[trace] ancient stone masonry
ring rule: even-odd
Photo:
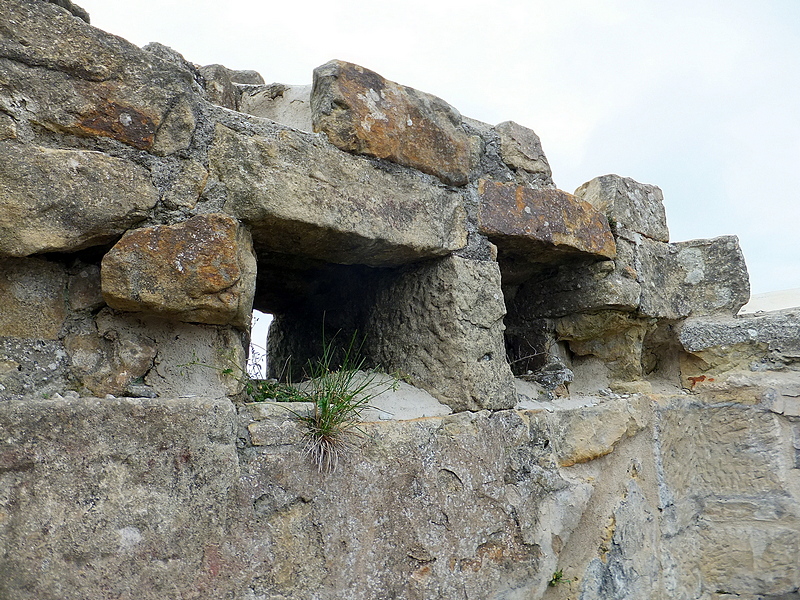
[[[395,83],[363,67],[335,60],[316,68],[305,87],[266,82],[257,72],[197,65],[157,42],[142,48],[91,26],[85,11],[66,0],[3,0],[0,23],[0,597],[23,600],[209,598],[248,600],[408,598],[778,600],[800,596],[800,311],[737,316],[750,294],[746,267],[736,237],[670,242],[661,189],[616,175],[601,175],[570,193],[558,189],[538,135],[512,120],[494,126],[465,117],[441,98]],[[268,346],[270,376],[297,379],[329,340],[362,336],[365,361],[402,381],[374,401],[358,439],[336,472],[320,473],[309,462],[297,417],[277,403],[249,403],[243,389],[253,307],[275,315]]]

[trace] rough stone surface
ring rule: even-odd
[[[268,137],[242,135],[219,125],[209,153],[210,172],[224,187],[226,195],[225,212],[236,216],[251,227],[256,248],[307,256],[340,263],[358,263],[376,266],[398,264],[446,254],[466,245],[466,229],[464,208],[459,195],[437,185],[429,178],[399,168],[395,171],[379,168],[368,159],[346,155],[315,136],[278,128]]]
[[[311,97],[312,116],[314,131],[324,132],[334,145],[344,150],[385,159],[429,173],[452,185],[465,185],[470,171],[470,142],[461,124],[461,116],[457,110],[439,98],[387,80],[374,72],[354,64],[341,61],[331,61],[314,70],[314,79]]]
[[[205,66],[199,68],[199,72],[205,80],[205,86],[206,98],[215,104],[231,110],[237,110],[238,106],[239,92],[236,88],[231,79],[231,71],[219,63]]]
[[[245,358],[241,335],[231,328],[183,323],[129,313],[119,313],[104,307],[92,320],[69,332],[63,340],[74,382],[71,387],[84,394],[124,396],[145,393],[165,397],[216,395],[220,397],[240,393]],[[229,369],[233,372],[229,376],[223,372]]]
[[[369,330],[371,334],[366,342],[371,356],[389,372],[396,370],[416,386],[423,388],[456,411],[486,408],[508,408],[516,404],[511,371],[505,359],[502,321],[505,309],[500,283],[500,274],[496,263],[451,257],[414,268],[403,274],[378,296]]]
[[[103,295],[108,305],[119,310],[151,313],[183,321],[220,325],[231,324],[248,329],[255,288],[256,263],[249,234],[234,218],[220,214],[197,215],[183,223],[130,230],[103,258],[101,271]]]
[[[503,184],[481,179],[478,186],[479,202],[478,222],[479,230],[498,246],[499,252],[522,257],[532,262],[551,262],[556,257],[567,255],[614,258],[616,254],[615,243],[606,219],[589,205],[560,190],[536,190],[512,184]]]
[[[219,548],[228,543],[227,521],[239,468],[234,444],[236,411],[227,399],[196,398],[191,400],[95,399],[83,398],[0,403],[0,514],[0,546],[3,558],[0,562],[0,597],[27,600],[99,598],[163,598],[175,595],[216,598]]]
[[[658,187],[637,182],[633,179],[621,177],[617,175],[604,175],[585,183],[575,191],[575,196],[589,203],[597,210],[608,217],[614,228],[624,228],[643,235],[657,241],[669,242],[669,234],[663,202],[663,194]]]
[[[49,397],[70,388],[73,383],[69,365],[68,355],[62,343],[58,341],[12,337],[0,337],[0,400],[34,396],[38,398]]]
[[[646,315],[664,318],[675,318],[716,314],[735,315],[748,300],[750,293],[749,279],[745,262],[736,236],[723,236],[708,240],[695,240],[664,245],[644,239],[638,240],[639,249],[637,270],[642,288],[641,312]]]
[[[717,407],[684,406],[677,402],[659,410],[661,450],[664,478],[665,520],[671,535],[664,541],[675,566],[668,571],[682,597],[690,597],[696,585],[705,590],[724,590],[749,597],[786,594],[796,590],[800,575],[800,564],[797,560],[800,523],[797,499],[797,471],[792,438],[797,425],[762,409],[739,406]]]
[[[185,111],[181,106],[194,98],[199,99],[199,88],[192,73],[141,49],[120,38],[94,28],[50,3],[7,0],[0,21],[6,35],[0,40],[0,107],[20,121],[27,121],[54,132],[64,132],[86,137],[108,137],[144,151],[155,147],[159,137],[173,138],[169,146],[188,146],[194,129],[186,130],[184,120],[167,118],[172,110]]]
[[[133,163],[96,152],[77,150],[60,150],[24,145],[9,141],[0,143],[3,160],[0,164],[0,256],[25,256],[41,252],[71,251],[112,241],[127,229],[143,219],[158,200],[158,193],[146,171]]]
[[[56,340],[66,317],[67,292],[67,274],[61,265],[38,259],[6,259],[0,265],[0,336],[45,340]]]
[[[311,108],[311,85],[301,86],[293,86],[276,83],[266,86],[260,86],[242,90],[239,111],[256,116],[269,119],[297,130],[309,132],[313,131]]]
[[[512,121],[507,121],[499,124],[494,128],[500,136],[500,154],[504,162],[509,166],[515,169],[521,169],[528,172],[541,175],[549,179],[552,174],[548,161],[542,149],[540,138],[535,132]]]

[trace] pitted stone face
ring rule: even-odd
[[[415,168],[438,177],[447,183],[459,186],[467,183],[470,167],[470,145],[469,138],[461,125],[461,115],[456,109],[437,97],[387,80],[374,72],[354,64],[341,61],[331,61],[315,69],[311,100],[314,131],[325,132],[332,143],[343,150],[372,156]]]
[[[119,310],[160,314],[182,321],[222,325],[232,324],[242,328],[248,328],[255,287],[255,261],[249,233],[228,215],[210,214],[197,216],[178,225],[149,227],[128,232],[103,259],[101,273],[103,294],[108,305]]]
[[[519,255],[532,262],[556,262],[559,255],[575,255],[600,259],[608,259],[616,257],[616,246],[605,216],[594,210],[590,205],[563,191],[546,189],[536,190],[512,184],[504,184],[482,179],[478,186],[479,202],[478,225],[481,232],[497,245],[500,251]]]

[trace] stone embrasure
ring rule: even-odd
[[[800,319],[797,311],[736,318],[750,291],[745,263],[735,236],[670,243],[660,189],[615,175],[599,176],[571,195],[556,189],[540,140],[532,130],[509,121],[494,126],[464,117],[439,98],[399,85],[355,64],[333,61],[315,70],[313,86],[265,85],[260,75],[215,65],[200,68],[158,42],[141,48],[90,26],[85,12],[68,1],[4,0],[0,12],[0,484],[0,598],[19,600],[291,599],[640,600],[789,600],[800,587]],[[405,396],[385,399],[344,443],[338,472],[318,472],[306,454],[309,433],[287,408],[245,403],[250,315],[253,302],[276,315],[270,333],[269,374],[302,378],[304,365],[354,334],[366,362],[427,391],[425,410]]]

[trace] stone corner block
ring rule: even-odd
[[[219,214],[197,215],[183,223],[150,227],[129,231],[103,258],[101,269],[102,291],[108,305],[117,310],[152,313],[182,321],[221,325],[231,324],[241,328],[248,328],[255,287],[256,263],[249,232],[230,216]]]
[[[552,174],[550,166],[542,149],[540,138],[534,131],[511,121],[505,121],[493,127],[500,137],[500,152],[503,162],[510,167],[523,170],[550,178]]]
[[[575,192],[575,196],[591,204],[595,209],[604,214],[617,226],[621,226],[657,241],[668,242],[669,236],[662,192],[657,186],[639,183],[632,179],[612,174],[594,178],[581,186]]]
[[[437,176],[446,183],[459,186],[467,183],[471,162],[470,141],[461,124],[461,115],[456,109],[437,97],[387,80],[375,72],[348,62],[333,60],[314,70],[311,104],[314,131],[326,133],[330,141],[342,150],[381,158]]]
[[[523,256],[532,262],[552,262],[560,256],[575,255],[600,259],[613,259],[616,255],[616,245],[606,218],[589,204],[568,193],[555,189],[533,189],[513,184],[505,184],[483,179],[478,182],[478,224],[480,232],[487,236],[501,251]]]

